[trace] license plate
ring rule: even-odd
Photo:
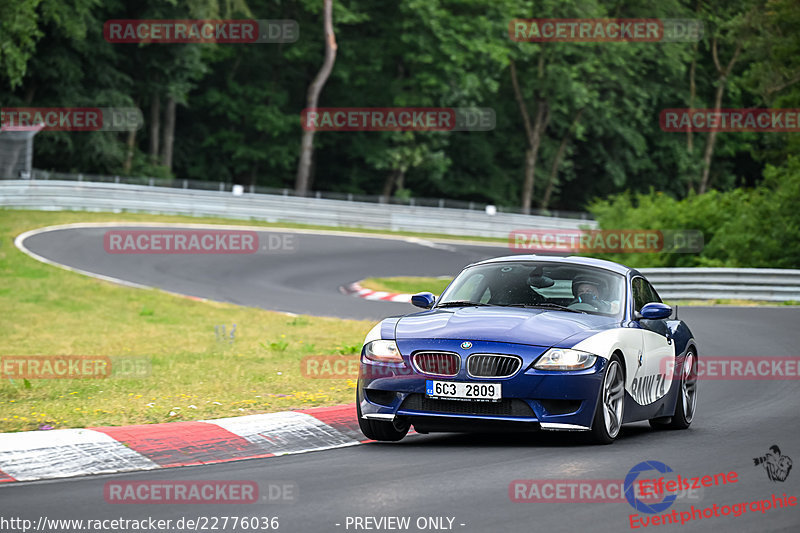
[[[500,401],[502,397],[500,383],[473,383],[457,382],[426,380],[426,396],[431,398],[480,401],[491,402]]]

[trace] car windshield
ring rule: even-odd
[[[527,261],[483,264],[467,268],[459,274],[442,295],[436,307],[453,307],[477,305],[526,307],[559,310],[614,316],[621,314],[625,295],[625,278],[620,274],[588,266],[560,263]]]

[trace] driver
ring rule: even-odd
[[[611,309],[611,304],[602,299],[603,282],[595,278],[584,276],[577,276],[572,283],[572,291],[575,298],[569,305],[573,305],[581,303],[587,304],[599,310],[607,312]]]
[[[585,300],[596,300],[600,299],[600,296],[598,286],[592,283],[586,282],[582,282],[577,284],[576,288],[577,298],[579,302],[583,302]]]

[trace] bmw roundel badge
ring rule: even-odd
[[[468,349],[472,347],[472,343],[469,341],[465,341],[461,343],[461,348],[464,349]]]

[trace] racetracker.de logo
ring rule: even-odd
[[[489,131],[495,129],[496,119],[493,108],[418,108],[408,107],[386,108],[306,108],[301,113],[301,126],[306,131]]]
[[[112,367],[110,358],[106,356],[62,356],[0,356],[0,378],[5,379],[103,379],[110,376]]]
[[[523,480],[513,480],[509,485],[509,497],[511,501],[519,503],[546,503],[571,502],[575,503],[610,502],[621,502],[626,501],[626,489],[624,480],[606,479],[571,479]],[[643,493],[638,485],[633,484],[631,489],[637,499],[651,504],[661,502],[662,496],[653,492]],[[702,489],[695,489],[688,487],[682,487],[674,496],[679,499],[698,500],[702,499]]]
[[[757,108],[735,109],[728,108],[724,109],[665,109],[661,111],[659,119],[661,129],[666,132],[709,132],[713,131],[728,132],[800,132],[800,109],[761,109]]]
[[[516,42],[696,42],[702,38],[704,27],[702,21],[691,19],[661,19],[651,18],[629,19],[587,18],[575,19],[534,18],[536,19],[514,19],[510,21],[508,29],[509,37]]]
[[[6,355],[0,357],[0,379],[104,379],[108,378],[127,379],[136,379],[148,376],[151,371],[150,361],[147,357],[129,356],[55,355],[51,356],[36,355],[20,356]]]
[[[111,43],[160,43],[164,44],[185,43],[210,43],[233,44],[269,43],[292,43],[299,39],[299,24],[294,20],[171,20],[166,19],[152,20],[107,20],[104,25],[104,39]]]
[[[640,229],[594,230],[567,229],[558,230],[515,229],[509,233],[509,248],[514,251],[529,253],[547,252],[552,253],[696,253],[701,252],[704,244],[702,231],[694,230],[644,230]]]
[[[157,230],[110,230],[104,233],[103,241],[105,252],[112,254],[244,254],[267,253],[290,253],[296,251],[295,234],[264,233],[261,240],[258,232],[246,230],[181,230],[159,229]]]
[[[127,131],[139,129],[144,123],[142,112],[137,108],[109,108],[83,107],[79,108],[61,107],[42,108],[26,107],[0,108],[0,126],[7,127],[26,127],[43,126],[42,131]]]
[[[758,356],[738,357],[705,356],[696,359],[696,365],[692,372],[700,380],[796,380],[800,379],[800,358],[787,356],[774,356],[762,357]],[[665,357],[659,363],[660,373],[668,379],[672,379],[674,374],[679,374],[680,370],[675,370],[672,357]]]
[[[110,504],[251,504],[259,501],[259,485],[253,481],[165,481],[108,481],[104,487],[104,500]]]
[[[378,364],[374,362],[361,368],[359,355],[311,355],[303,358],[300,363],[302,376],[311,379],[356,379],[360,377],[364,379],[372,379],[387,377],[411,375],[412,371],[403,364]]]

